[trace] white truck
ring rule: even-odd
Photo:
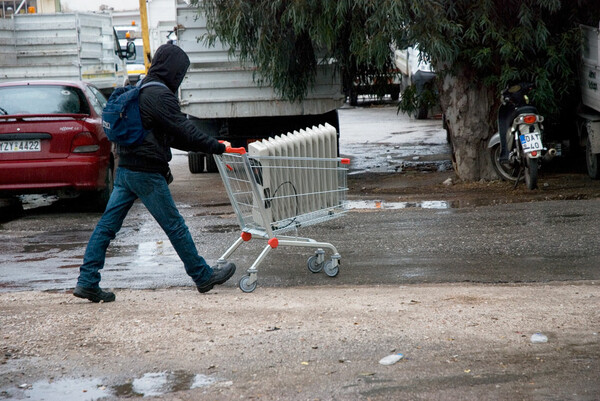
[[[431,65],[421,59],[420,51],[414,47],[409,47],[404,50],[394,50],[394,63],[401,75],[401,91],[405,90],[410,86],[414,84],[418,93],[422,92],[426,83],[430,81],[435,77],[435,73]],[[415,116],[419,119],[426,119],[428,115],[429,111],[427,107],[421,106]]]
[[[580,145],[585,147],[587,170],[590,177],[594,179],[600,179],[600,44],[599,27],[581,26],[584,40],[581,61],[580,80],[582,104],[578,112],[577,128]]]
[[[320,124],[329,123],[339,132],[337,109],[344,104],[344,100],[339,75],[334,75],[333,66],[322,66],[318,74],[314,87],[303,101],[294,102],[279,98],[272,87],[258,85],[253,78],[255,69],[242,67],[238,60],[229,56],[227,47],[218,44],[214,47],[209,47],[199,40],[206,31],[206,19],[198,13],[198,9],[180,0],[175,2],[177,6],[177,44],[190,56],[191,64],[187,74],[180,88],[180,98],[182,110],[198,126],[204,131],[218,138],[230,141],[234,147],[245,147],[252,141]],[[207,157],[203,154],[191,152],[188,156],[190,172],[198,173],[206,170],[210,172],[217,171],[212,157]]]
[[[126,60],[126,68],[130,84],[135,85],[147,72],[145,67],[144,58],[144,50],[143,41],[141,35],[141,28],[137,25],[131,25],[129,26],[114,26],[118,41],[121,47],[125,48],[130,43],[134,43],[136,51],[135,57]]]
[[[112,25],[112,17],[108,14],[82,13],[58,13],[56,14],[19,14],[7,19],[0,19],[0,81],[51,79],[62,80],[82,80],[93,84],[107,96],[117,87],[123,85],[127,77],[126,69],[115,51],[117,46]]]

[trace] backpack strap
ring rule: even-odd
[[[170,89],[163,83],[155,81],[153,81],[139,85],[135,85],[138,86],[140,90],[146,87],[151,86],[160,86]]]

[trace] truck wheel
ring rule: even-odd
[[[350,91],[348,98],[349,98],[349,104],[352,106],[357,106],[358,104],[358,94],[357,89],[353,88],[351,88]]]
[[[201,173],[205,172],[204,171],[204,165],[205,155],[204,153],[194,152],[188,152],[188,163],[190,172],[194,174]]]
[[[418,110],[416,118],[420,120],[427,119],[428,115],[428,110],[427,106],[425,106],[421,105]]]
[[[215,160],[213,155],[207,155],[206,158],[206,162],[207,172],[209,173],[213,173],[218,172],[218,168]]]
[[[586,151],[585,149],[586,157],[586,162],[588,174],[592,179],[600,179],[600,154],[596,154],[592,153],[591,142],[588,135],[586,142]]]

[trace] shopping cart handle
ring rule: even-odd
[[[244,147],[236,148],[230,147],[226,147],[225,152],[226,153],[236,153],[242,155],[246,153],[246,149]],[[219,140],[220,144],[221,143],[225,142],[223,140]]]
[[[235,148],[231,147],[227,147],[225,151],[225,153],[236,153],[242,155],[246,153],[246,149],[243,147]]]

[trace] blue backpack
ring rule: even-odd
[[[106,135],[110,141],[120,145],[127,146],[140,144],[148,133],[143,127],[139,105],[139,94],[142,89],[149,86],[161,86],[168,88],[165,84],[158,82],[149,82],[140,86],[141,81],[135,86],[128,86],[115,89],[109,98],[107,103],[102,112],[102,124]]]

